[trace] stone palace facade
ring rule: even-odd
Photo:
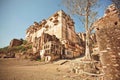
[[[81,41],[79,37],[76,33],[75,31],[74,22],[69,15],[68,15],[62,10],[61,10],[57,12],[47,19],[45,19],[38,23],[37,22],[33,22],[35,23],[29,27],[26,32],[26,40],[30,43],[32,43],[33,47],[33,53],[39,52],[42,59],[46,59],[46,57],[49,62],[49,60],[53,60],[63,58],[71,58],[78,57],[84,52],[84,48],[81,46],[80,41]]]

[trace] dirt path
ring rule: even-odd
[[[68,74],[69,74],[69,65],[58,65],[53,63],[47,64],[41,62],[35,61],[24,60],[14,59],[0,59],[0,80],[69,80],[71,79],[67,77],[63,77]]]

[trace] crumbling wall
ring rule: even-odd
[[[106,14],[105,15],[105,16],[98,20],[94,25],[96,28],[96,33],[97,41],[99,49],[99,52],[100,60],[102,64],[102,67],[104,74],[105,72],[104,76],[104,80],[120,80],[120,15],[118,11],[116,10],[114,5],[112,5],[107,9],[108,13]]]
[[[97,34],[98,37],[97,38],[99,46],[100,54],[100,59],[103,66],[103,70],[105,74],[105,80],[120,80],[120,27],[112,27],[110,28],[105,28],[98,31]]]
[[[23,41],[18,39],[15,39],[11,40],[9,47],[12,47],[21,45],[23,42]]]

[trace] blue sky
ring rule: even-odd
[[[65,8],[61,5],[61,0],[0,0],[0,48],[4,47],[8,45],[9,45],[11,39],[12,40],[14,38],[19,38],[17,39],[23,38],[24,40],[25,36],[25,32],[28,27],[33,24],[34,21],[37,21],[38,22],[42,20],[42,19],[46,19],[56,12],[57,11],[62,9],[63,10],[66,12],[67,12]],[[107,1],[109,0],[101,0],[102,5],[99,9],[99,16],[102,16],[104,12],[104,8],[111,3]],[[74,20],[75,24],[76,32],[84,31],[84,29],[79,27],[81,25],[77,18],[72,17]]]

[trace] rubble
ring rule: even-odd
[[[71,62],[68,60],[60,60],[53,63],[57,65],[61,65]]]
[[[86,79],[91,80],[97,79],[98,80],[102,80],[104,74],[101,68],[101,64],[100,61],[88,60],[84,59],[86,58],[80,58],[82,59],[78,59],[71,61],[70,62],[70,74],[65,76],[67,77],[74,78],[78,78],[82,80]],[[70,75],[71,74],[73,75]]]
[[[5,58],[15,58],[15,53],[11,52],[13,53],[10,52],[6,54],[2,57]]]

